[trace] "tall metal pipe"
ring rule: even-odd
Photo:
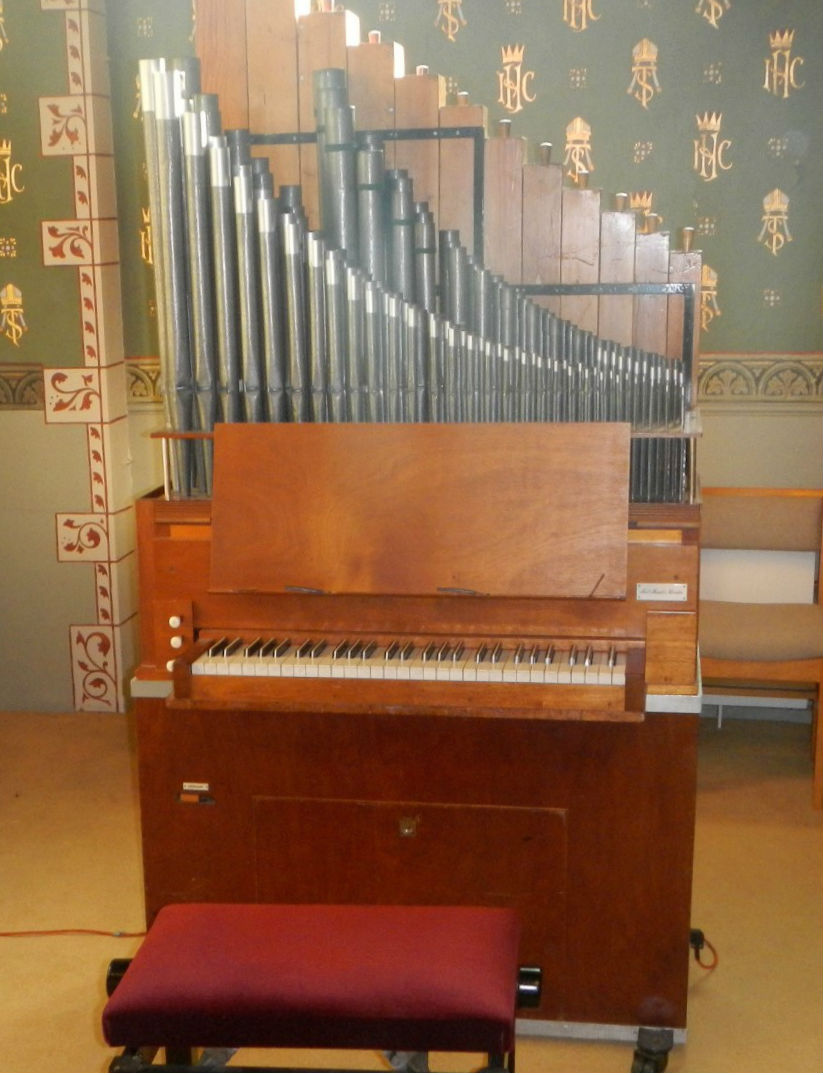
[[[238,331],[238,318],[239,288],[236,255],[235,221],[229,149],[224,137],[211,138],[209,144],[211,211],[218,366],[218,391],[222,396],[222,416],[226,422],[242,421],[244,416],[241,395],[241,354]]]
[[[366,421],[369,415],[368,384],[366,373],[365,286],[363,274],[360,270],[351,266],[345,266],[347,305],[346,368],[346,377],[347,419],[356,422]]]
[[[190,321],[195,398],[194,424],[197,429],[210,432],[220,414],[217,387],[217,348],[212,284],[213,278],[213,256],[211,234],[210,195],[208,172],[208,117],[204,113],[188,110],[182,116],[187,254],[189,271]],[[195,484],[209,494],[211,473],[210,453],[194,452]]]
[[[244,414],[247,422],[259,422],[267,419],[267,400],[263,357],[262,330],[259,300],[259,256],[257,246],[257,223],[254,202],[254,182],[251,162],[237,165],[233,178],[236,248],[237,253],[239,324]]]
[[[346,301],[347,297],[344,255],[342,250],[328,250],[325,257],[325,297],[327,325],[328,379],[328,396],[329,420],[337,422],[346,420],[349,415],[346,380],[347,314]]]
[[[437,301],[437,259],[436,226],[433,214],[425,203],[415,203],[414,210],[415,217],[414,232],[415,300],[425,312],[435,312]]]
[[[352,109],[347,105],[325,108],[325,143],[323,152],[328,190],[326,194],[329,203],[327,209],[328,219],[323,220],[323,231],[330,249],[341,249],[351,263],[356,263],[358,246],[357,200],[358,194],[355,173],[355,145]]]
[[[356,171],[359,232],[358,236],[359,264],[365,273],[378,283],[385,284],[387,278],[385,224],[385,160],[382,142],[368,140],[358,149],[356,157]]]
[[[329,138],[327,132],[328,113],[330,109],[348,107],[346,70],[338,68],[326,68],[312,72],[313,107],[315,124],[315,141],[320,227],[331,246],[335,246],[337,233],[335,198],[335,181],[332,175],[326,149]]]
[[[388,287],[409,302],[415,301],[415,278],[414,243],[415,213],[411,178],[404,169],[393,169],[386,172],[387,194],[389,254],[388,273]]]
[[[285,421],[288,416],[288,402],[286,394],[286,355],[284,335],[285,314],[283,304],[283,288],[278,227],[279,214],[276,200],[263,190],[259,190],[255,198],[255,204],[258,241],[262,342],[268,403],[268,415],[271,421]]]
[[[326,296],[324,274],[326,248],[322,236],[315,232],[309,232],[306,237],[306,288],[309,353],[308,358],[312,421],[327,421],[329,417],[328,390],[329,363],[328,354]]]
[[[304,228],[300,219],[291,212],[281,213],[280,230],[283,253],[288,371],[287,389],[288,409],[288,419],[294,421],[310,421],[312,416],[311,409],[309,363],[304,272],[303,241]]]
[[[153,73],[157,168],[159,176],[159,233],[163,247],[161,263],[165,293],[163,338],[167,349],[164,361],[165,391],[169,394],[171,426],[177,431],[185,432],[194,430],[194,380],[188,302],[189,277],[187,260],[181,120],[184,110],[185,74],[180,70],[155,69]],[[189,493],[192,481],[191,465],[192,453],[184,441],[177,444],[178,479],[181,490]]]

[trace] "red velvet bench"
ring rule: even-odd
[[[109,1070],[187,1070],[195,1048],[309,1048],[479,1052],[489,1056],[489,1070],[514,1070],[515,1009],[519,1001],[534,1003],[539,992],[539,970],[518,967],[519,926],[514,911],[493,908],[324,905],[183,904],[167,906],[158,914],[136,956],[128,964],[120,982],[110,980],[111,994],[101,1018],[107,1044],[124,1047]],[[165,1049],[166,1065],[151,1063],[161,1048]]]

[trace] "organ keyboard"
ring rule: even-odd
[[[387,643],[370,638],[354,641],[267,639],[222,638],[204,641],[204,652],[191,663],[192,675],[252,676],[335,679],[440,681],[449,683],[488,682],[539,684],[575,684],[625,686],[626,656],[614,648],[598,649],[589,644],[572,644],[567,648],[558,648],[552,641],[541,644],[519,643],[511,647],[495,641],[467,645],[463,642],[432,640],[419,642],[395,639]]]

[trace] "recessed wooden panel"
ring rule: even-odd
[[[432,905],[459,905],[470,892],[474,905],[512,908],[519,912],[522,932],[520,960],[523,965],[544,965],[544,1002],[561,1006],[564,981],[567,876],[566,812],[562,809],[411,802],[378,802],[325,799],[258,798],[255,802],[255,854],[258,901],[269,903],[330,903]]]
[[[216,591],[277,593],[305,590],[336,594],[462,594],[615,598],[625,595],[629,428],[619,424],[545,425],[327,424],[233,425],[216,427],[211,588]]]

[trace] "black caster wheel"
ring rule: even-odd
[[[631,1072],[664,1072],[667,1068],[669,1052],[673,1045],[673,1033],[670,1029],[641,1027],[638,1032],[637,1046],[634,1052]]]
[[[111,960],[107,968],[106,983],[106,990],[107,996],[111,997],[115,989],[122,979],[131,961],[131,958],[116,958]]]
[[[635,1050],[631,1072],[662,1072],[666,1070],[668,1059],[668,1054],[664,1054],[652,1056],[643,1053],[639,1050]]]

